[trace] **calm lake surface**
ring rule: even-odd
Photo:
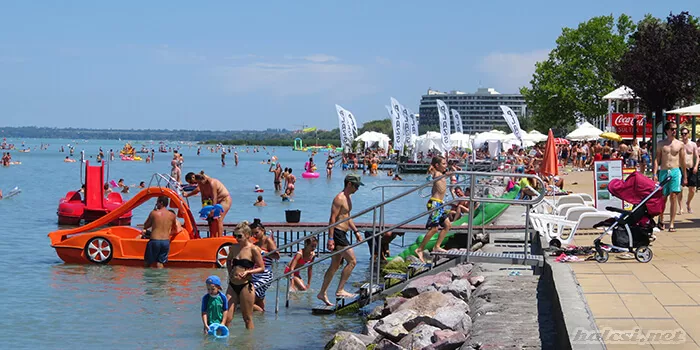
[[[348,316],[316,316],[311,314],[311,307],[320,303],[315,299],[328,263],[316,265],[311,291],[293,294],[289,308],[280,307],[280,314],[274,314],[275,285],[269,289],[267,295],[268,312],[255,316],[255,332],[246,331],[237,312],[231,327],[231,335],[227,340],[215,341],[201,334],[200,301],[206,290],[204,281],[208,275],[217,274],[225,281],[226,273],[223,269],[170,269],[158,270],[118,266],[64,265],[54,252],[46,235],[58,228],[56,212],[58,202],[68,191],[80,189],[80,163],[63,163],[69,144],[76,144],[73,140],[8,139],[19,148],[31,147],[31,153],[11,152],[14,160],[23,164],[0,168],[0,189],[6,192],[18,185],[22,194],[0,201],[0,220],[4,237],[0,241],[0,339],[3,348],[84,348],[169,349],[173,348],[307,349],[321,348],[337,330],[360,331],[363,319],[356,314]],[[291,151],[290,147],[271,147],[259,153],[246,152],[247,147],[238,147],[240,164],[234,167],[233,155],[227,155],[225,168],[220,165],[220,154],[210,152],[203,147],[200,157],[196,155],[197,147],[182,144],[180,149],[184,156],[183,173],[202,170],[226,184],[233,198],[233,205],[227,217],[227,223],[260,218],[264,222],[284,222],[286,209],[302,210],[302,222],[327,222],[332,198],[342,189],[344,173],[336,166],[332,179],[303,179],[301,175],[308,153]],[[109,165],[109,179],[116,181],[122,177],[129,185],[149,180],[155,172],[169,173],[172,153],[157,153],[158,142],[131,142],[137,150],[143,144],[156,150],[154,163],[115,161]],[[284,167],[292,167],[298,179],[293,203],[283,203],[273,190],[273,176],[263,163],[275,154]],[[382,173],[377,177],[363,176],[364,186],[353,197],[355,212],[381,201],[381,190],[370,190],[379,185],[396,183]],[[425,210],[425,200],[414,194],[393,203],[386,208],[387,223],[395,223]],[[125,142],[113,140],[90,140],[77,142],[75,158],[82,149],[93,162],[101,146],[107,155],[111,148],[118,154]],[[349,283],[364,282],[369,274],[369,255],[365,245],[356,250],[359,263]],[[134,211],[133,225],[141,224],[154,203],[154,199]],[[258,194],[252,191],[256,183],[266,190],[263,194],[269,206],[261,209],[251,206]],[[423,175],[405,175],[403,184],[421,184],[426,180]],[[326,152],[317,154],[315,160],[321,170],[327,156]],[[280,273],[290,258],[284,256],[275,268]],[[387,198],[407,190],[394,188],[386,190]],[[369,214],[358,221],[371,222],[373,215]],[[38,148],[41,143],[51,145],[44,152]],[[334,292],[339,273],[328,291]],[[412,242],[416,236],[407,234],[406,243]],[[193,211],[200,210],[199,204],[193,201]],[[58,152],[60,145],[64,146],[66,153]]]

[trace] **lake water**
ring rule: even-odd
[[[337,330],[359,331],[363,320],[357,316],[316,316],[311,314],[311,307],[318,304],[315,297],[328,263],[317,264],[311,291],[293,294],[290,308],[281,307],[278,316],[274,312],[275,285],[267,293],[268,311],[263,315],[255,315],[255,332],[246,331],[238,313],[234,319],[228,340],[216,341],[201,335],[200,299],[206,292],[204,281],[208,275],[217,274],[225,281],[226,273],[223,269],[148,269],[118,266],[64,265],[50,246],[47,234],[57,229],[56,204],[68,191],[80,188],[80,163],[63,163],[71,140],[46,140],[26,139],[25,146],[33,148],[30,153],[11,152],[14,161],[22,161],[21,165],[0,168],[0,187],[5,193],[17,185],[23,190],[20,195],[0,201],[0,220],[3,236],[0,242],[0,339],[3,348],[120,348],[168,349],[172,348],[311,349],[321,348]],[[337,166],[332,179],[303,179],[300,175],[309,154],[279,147],[258,153],[246,152],[247,147],[238,147],[240,163],[235,167],[232,155],[227,155],[227,166],[221,167],[219,154],[203,149],[200,156],[196,155],[197,146],[181,146],[184,157],[183,173],[202,170],[223,182],[232,194],[233,205],[226,222],[260,218],[264,222],[284,222],[286,209],[301,209],[302,221],[327,222],[331,200],[342,188],[344,174]],[[169,173],[171,153],[156,153],[154,163],[114,161],[109,166],[109,179],[124,179],[128,185],[150,180],[155,172]],[[278,156],[283,167],[292,167],[298,179],[293,203],[283,203],[273,192],[272,176],[267,165],[259,163],[272,157],[268,152]],[[397,184],[384,174],[376,177],[363,176],[364,187],[353,196],[355,212],[381,201],[381,190],[370,190],[377,185]],[[397,222],[425,210],[425,200],[414,193],[386,207],[387,222]],[[117,153],[125,143],[113,140],[88,140],[76,144],[76,158],[84,148],[89,160],[93,160],[101,146],[107,155],[110,148]],[[357,251],[358,265],[350,281],[357,283],[367,280],[369,261],[368,249],[361,247]],[[258,194],[252,191],[256,184],[263,187],[268,207],[260,208],[251,206]],[[147,203],[134,211],[133,225],[142,223],[154,203]],[[426,181],[423,175],[405,175],[403,184],[418,184]],[[314,158],[321,170],[328,154],[320,153]],[[290,259],[284,256],[275,269],[279,273]],[[387,198],[407,189],[387,189]],[[355,221],[371,222],[373,217],[369,214]],[[34,149],[41,143],[50,144],[47,150]],[[20,148],[22,140],[7,140]],[[64,145],[66,153],[58,153],[59,145]],[[407,244],[415,239],[415,235],[407,235]],[[329,290],[335,291],[338,275]],[[134,141],[133,146],[139,149],[142,143]],[[143,143],[157,149],[158,144]],[[193,202],[193,212],[200,207]]]

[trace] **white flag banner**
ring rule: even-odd
[[[453,122],[455,126],[455,132],[463,133],[463,127],[461,117],[459,113],[454,109],[451,109],[451,113],[453,118]]]
[[[450,128],[449,111],[447,106],[442,100],[436,99],[439,115],[439,123],[441,135],[442,145],[442,151],[446,152],[450,150]]]
[[[342,107],[336,104],[336,109],[338,114],[339,122],[339,130],[341,143],[344,147],[346,146],[350,146],[353,140],[351,136],[350,125],[348,120],[348,116],[349,112]]]
[[[408,111],[411,123],[411,133],[417,137],[419,136],[418,131],[418,122],[414,113],[409,109],[408,110]]]
[[[355,118],[353,114],[348,111],[347,110],[347,114],[350,128],[351,133],[351,137],[354,141],[354,138],[358,136],[357,131],[357,123]]]
[[[403,119],[402,121],[403,129],[404,133],[403,133],[405,140],[405,145],[409,146],[411,145],[412,135],[413,135],[411,131],[411,119],[408,112],[408,109],[406,108],[402,105],[400,105]]]
[[[501,105],[500,108],[502,109],[504,118],[516,138],[522,142],[522,138],[521,131],[518,118],[516,114],[512,110],[510,107]]]
[[[401,152],[405,143],[405,139],[403,123],[403,119],[401,115],[400,106],[397,100],[392,97],[390,98],[391,104],[390,112],[392,115],[392,121],[394,136],[394,150]]]

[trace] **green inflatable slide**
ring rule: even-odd
[[[473,225],[478,226],[488,224],[500,216],[511,204],[495,203],[483,203],[474,211],[474,220]],[[425,235],[424,234],[417,237],[416,242],[397,255],[404,259],[405,259],[409,256],[415,256],[415,250],[420,247],[420,245]],[[504,193],[500,198],[507,199],[517,199],[520,191],[520,186],[516,185],[511,191]],[[469,215],[465,215],[453,223],[453,226],[457,226],[466,225],[469,220]],[[426,245],[425,249],[432,250],[436,243],[439,234],[435,234]],[[454,236],[454,233],[448,233],[443,242],[443,247],[447,241]],[[388,262],[396,256],[387,258]]]

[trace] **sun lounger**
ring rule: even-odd
[[[569,245],[573,240],[575,234],[578,230],[585,229],[592,229],[595,224],[610,218],[617,217],[619,214],[613,212],[603,211],[599,211],[594,208],[585,206],[574,207],[568,208],[566,216],[560,216],[548,214],[542,214],[534,213],[530,214],[530,222],[534,229],[540,234],[542,242],[546,242],[551,246],[556,246]]]

